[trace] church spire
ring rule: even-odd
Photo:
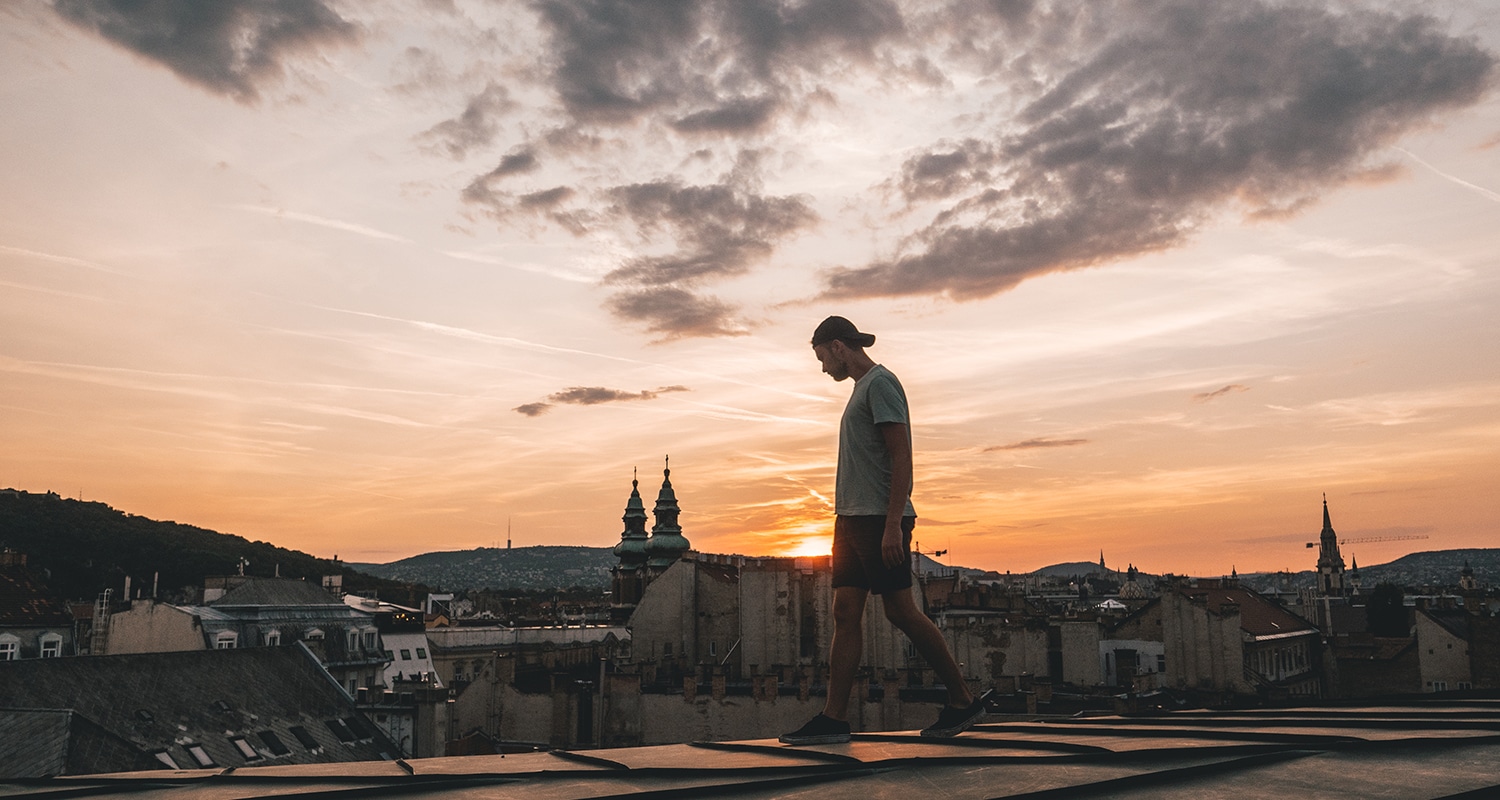
[[[650,538],[646,545],[649,566],[655,568],[666,568],[679,559],[690,547],[690,543],[683,535],[678,520],[681,511],[670,478],[670,464],[668,455],[663,471],[664,479],[653,512],[655,519]]]
[[[1340,552],[1337,535],[1331,523],[1331,519],[1325,492],[1323,499],[1323,529],[1320,534],[1319,551],[1317,566],[1319,574],[1319,588],[1325,596],[1343,596],[1346,590],[1344,576],[1345,565]]]

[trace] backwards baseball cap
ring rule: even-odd
[[[876,337],[872,334],[860,332],[852,322],[842,316],[830,316],[817,326],[812,338],[811,342],[814,347],[835,340],[841,340],[860,347],[868,347],[874,344]]]

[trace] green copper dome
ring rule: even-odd
[[[621,540],[613,549],[613,553],[620,560],[622,568],[633,569],[644,564],[648,557],[647,549],[648,539],[646,528],[647,515],[638,488],[638,480],[633,479],[631,492],[623,517],[624,529],[621,535]]]
[[[680,558],[691,546],[688,540],[683,536],[678,520],[680,509],[670,479],[670,470],[669,465],[664,471],[664,480],[653,510],[655,521],[650,538],[646,545],[646,552],[649,559],[648,564],[653,567],[666,567]]]

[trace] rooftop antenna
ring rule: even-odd
[[[512,545],[511,523],[511,519],[508,515],[507,522],[507,550],[510,550]]]

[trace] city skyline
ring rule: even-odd
[[[634,468],[649,500],[667,454],[694,549],[760,555],[827,552],[838,414],[850,387],[821,375],[807,342],[819,319],[837,312],[879,337],[870,354],[901,377],[913,405],[918,542],[966,566],[1018,572],[1096,557],[1187,574],[1308,568],[1326,493],[1340,538],[1389,538],[1344,552],[1372,565],[1415,551],[1489,546],[1500,523],[1500,360],[1496,358],[1500,181],[1500,10],[1482,3],[1301,5],[1146,2],[1083,8],[1043,3],[643,3],[221,3],[212,11],[66,0],[0,7],[0,170],[0,382],[0,485],[65,494],[343,560],[385,562],[424,552],[514,543],[612,545]]]

